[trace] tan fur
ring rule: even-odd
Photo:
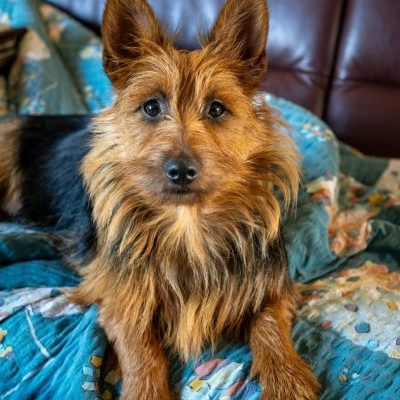
[[[291,339],[291,322],[293,311],[293,301],[291,296],[283,295],[278,301],[268,304],[253,321],[249,343],[253,354],[253,362],[251,370],[251,374],[259,379],[263,391],[261,400],[289,399],[312,399],[316,398],[317,383],[308,366],[299,356],[293,346]]]
[[[254,356],[253,372],[264,388],[262,400],[315,399],[317,384],[309,369],[296,353],[290,338],[292,308],[291,295],[284,258],[269,262],[269,254],[278,238],[282,212],[279,195],[285,209],[295,200],[299,182],[298,157],[292,141],[278,131],[281,123],[263,102],[257,102],[255,88],[265,68],[265,38],[267,30],[267,14],[263,0],[230,0],[222,11],[212,31],[203,41],[203,49],[191,52],[178,51],[173,46],[171,37],[164,33],[151,10],[144,1],[113,0],[107,3],[103,25],[105,41],[104,66],[118,93],[115,104],[95,118],[92,148],[82,165],[82,172],[92,203],[99,244],[97,256],[84,271],[84,281],[74,294],[76,300],[85,303],[100,303],[100,319],[119,356],[123,375],[123,399],[160,400],[175,398],[167,383],[168,364],[163,350],[167,348],[176,352],[184,360],[198,356],[206,344],[215,346],[222,337],[249,340]],[[192,194],[181,196],[169,193],[162,166],[166,158],[186,153],[201,161],[201,174],[191,186]],[[156,94],[168,100],[168,109],[162,121],[150,124],[140,112],[141,104]],[[230,113],[219,123],[208,120],[204,114],[209,99],[221,100]],[[132,33],[128,41],[124,39],[127,31]]]
[[[264,114],[263,120],[255,119],[251,101],[233,88],[226,93],[225,87],[232,87],[236,81],[225,74],[225,85],[213,90],[223,99],[229,99],[232,113],[249,116],[231,122],[222,134],[215,128],[198,121],[198,114],[179,113],[180,103],[201,104],[209,94],[199,91],[198,100],[193,92],[187,98],[174,96],[177,87],[171,93],[172,118],[155,131],[131,112],[143,101],[138,92],[143,78],[140,74],[131,81],[133,90],[126,93],[113,108],[103,113],[95,122],[97,132],[92,151],[84,161],[83,170],[88,189],[92,198],[95,221],[98,228],[101,255],[94,261],[93,276],[87,277],[87,283],[100,279],[99,271],[116,264],[109,259],[118,258],[124,267],[120,269],[118,279],[125,280],[128,273],[132,274],[133,282],[142,280],[141,269],[146,269],[145,278],[152,273],[168,276],[168,287],[157,288],[167,293],[157,293],[160,300],[167,299],[172,304],[163,306],[167,315],[165,319],[167,335],[164,339],[185,357],[199,353],[205,342],[215,343],[227,326],[240,327],[247,309],[259,309],[264,299],[266,290],[265,284],[255,288],[251,285],[253,279],[267,282],[269,271],[260,268],[252,241],[254,236],[260,237],[262,249],[277,236],[281,217],[279,204],[272,189],[278,186],[287,203],[296,191],[298,182],[297,159],[292,143],[274,128],[275,121],[266,107],[257,111]],[[194,199],[179,205],[161,193],[165,181],[160,163],[169,154],[182,152],[183,148],[197,155],[203,162],[201,177],[194,184],[199,192]],[[245,277],[230,277],[226,262],[229,256],[230,246],[235,246],[244,266],[253,270]],[[198,53],[193,56],[196,67],[189,64],[183,76],[189,75],[192,70],[196,71],[196,78],[202,81],[213,75],[212,67],[222,68],[216,61],[205,59],[206,68],[202,71]],[[179,66],[169,80],[179,84],[180,72],[183,66]],[[188,281],[197,282],[189,288],[183,287],[182,276]],[[238,297],[243,301],[236,312],[232,309]],[[168,326],[173,316],[179,321],[178,326]],[[269,289],[275,292],[280,290],[278,281],[277,286]],[[251,131],[251,140],[242,133]],[[108,154],[106,167],[102,154]],[[163,81],[163,76],[157,75],[154,79]],[[172,49],[172,57],[177,57],[176,50]],[[145,85],[153,85],[148,77]],[[153,307],[147,320],[156,311]],[[212,319],[219,321],[217,327]],[[145,72],[150,68],[144,64]],[[194,329],[193,324],[200,325]]]
[[[17,162],[18,141],[19,137],[18,132],[19,126],[16,120],[10,120],[2,123],[2,131],[0,134],[0,196],[1,200],[0,207],[5,212],[10,215],[16,215],[21,207],[20,200],[20,193],[19,189],[21,179],[20,174],[16,166]]]

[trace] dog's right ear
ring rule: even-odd
[[[125,67],[134,59],[143,55],[145,51],[155,45],[163,47],[169,43],[169,38],[163,31],[160,24],[151,8],[145,0],[108,0],[104,11],[102,27],[102,33],[104,46],[103,59],[103,66],[108,76],[117,90],[123,88],[127,79]]]

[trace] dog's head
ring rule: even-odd
[[[278,131],[279,122],[266,105],[255,101],[256,89],[265,71],[267,62],[265,51],[268,28],[268,12],[264,0],[228,0],[222,9],[211,31],[201,39],[202,48],[194,51],[177,50],[174,46],[174,37],[164,30],[145,0],[107,0],[102,29],[104,44],[104,68],[114,87],[117,95],[114,104],[97,118],[93,149],[85,160],[83,172],[94,202],[95,212],[100,215],[109,209],[106,220],[120,210],[126,215],[150,205],[159,210],[168,208],[168,213],[180,216],[187,222],[192,216],[212,218],[215,225],[229,225],[229,221],[248,221],[249,226],[260,224],[269,232],[267,236],[272,237],[277,234],[281,215],[279,197],[288,202],[297,191],[298,181],[297,155],[290,140]]]

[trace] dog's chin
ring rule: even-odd
[[[196,204],[200,202],[202,198],[202,194],[200,191],[193,189],[189,187],[179,187],[175,188],[167,188],[163,190],[162,195],[163,199],[163,203],[179,206],[180,205],[189,205]]]

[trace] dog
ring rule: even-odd
[[[28,118],[16,129],[6,129],[0,137],[0,185],[3,209],[26,222],[35,224],[58,234],[67,263],[81,272],[83,282],[69,294],[76,303],[99,305],[99,321],[116,350],[122,373],[122,400],[171,400],[176,398],[169,382],[167,352],[177,354],[184,361],[198,357],[207,344],[214,349],[221,340],[241,340],[249,343],[253,357],[251,375],[259,380],[262,389],[261,400],[312,400],[317,398],[318,384],[309,367],[298,355],[291,340],[291,323],[294,307],[294,293],[288,274],[285,251],[281,240],[280,227],[284,213],[295,203],[299,182],[299,156],[291,139],[281,132],[282,122],[256,94],[267,63],[265,51],[268,28],[268,11],[264,0],[227,0],[210,32],[201,38],[202,48],[194,51],[179,50],[174,46],[175,36],[164,30],[146,0],[108,0],[103,17],[104,68],[114,87],[116,98],[113,104],[93,118],[66,117]]]

